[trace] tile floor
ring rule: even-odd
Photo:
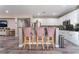
[[[0,54],[78,54],[79,52],[79,46],[77,46],[73,44],[68,41],[64,40],[64,44],[65,48],[58,48],[46,50],[30,50],[19,48],[18,47],[18,39],[17,39],[14,37],[4,37],[0,36]]]

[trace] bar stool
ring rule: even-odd
[[[47,31],[48,33],[46,45],[47,45],[47,49],[48,49],[48,45],[51,44],[52,44],[53,48],[55,47],[55,28],[49,27],[48,26]],[[52,38],[52,40],[49,39]]]
[[[36,44],[37,49],[38,48],[38,44],[42,44],[42,48],[44,49],[44,27],[40,27],[38,28],[37,29],[37,33]],[[41,38],[41,43],[39,42],[39,38]]]
[[[24,28],[24,41],[23,44],[25,49],[27,44],[29,45],[29,49],[31,49],[31,45],[33,41],[31,37],[32,37],[32,28],[31,27],[28,27]],[[32,41],[32,42],[31,43],[31,41]]]

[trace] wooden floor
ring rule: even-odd
[[[79,52],[79,46],[77,46],[73,44],[72,43],[65,40],[64,39],[64,44],[65,48],[59,48],[51,49],[53,48],[46,50],[39,50],[41,49],[34,50],[30,50],[19,48],[18,47],[18,39],[14,37],[4,37],[0,36],[0,54],[78,54]]]

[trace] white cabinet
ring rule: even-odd
[[[3,29],[4,30],[0,30],[0,35],[2,36],[3,35],[7,35],[7,31]]]
[[[79,46],[79,32],[73,31],[60,30],[59,29],[59,34],[64,36],[64,40],[65,39]]]

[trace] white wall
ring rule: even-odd
[[[33,18],[32,20],[31,18],[31,23],[37,22],[35,21],[38,20],[41,24],[42,25],[59,25],[58,20],[60,19],[54,18]]]
[[[79,23],[79,15],[78,17],[79,13],[79,9],[78,9],[76,10],[75,10],[59,18],[35,18],[31,20],[31,22],[35,22],[37,20],[41,22],[43,26],[44,25],[62,25],[63,23],[63,21],[68,20],[70,20],[71,24],[73,24],[75,26],[76,23]]]
[[[66,20],[70,20],[71,24],[75,25],[78,21],[78,17],[79,11],[78,13],[79,9],[76,10],[65,15],[59,18],[61,26],[62,24],[62,22]]]
[[[77,23],[79,23],[79,8],[77,11]]]
[[[7,20],[8,24],[8,27],[11,29],[16,29],[16,24],[15,19],[10,19],[12,20]]]

